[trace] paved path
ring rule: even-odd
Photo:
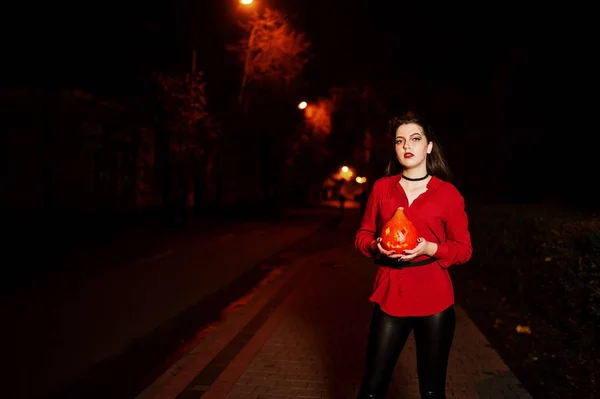
[[[236,316],[231,318],[139,395],[137,399],[235,399],[318,398],[355,399],[362,372],[368,327],[372,307],[368,299],[375,271],[373,265],[354,250],[352,240],[357,224],[356,212],[349,212],[352,216],[345,218],[341,225],[320,233],[304,246],[314,248],[310,256],[302,256],[303,248],[299,247],[287,254],[290,259],[298,259],[266,286]],[[524,398],[531,397],[462,309],[458,307],[456,333],[449,367],[447,394],[449,398]],[[418,398],[414,340],[411,335],[398,363],[388,398]],[[321,250],[314,252],[315,244]]]
[[[0,311],[3,316],[3,327],[0,331],[0,349],[4,356],[5,369],[0,374],[0,398],[23,399],[46,398],[48,394],[79,379],[97,378],[91,367],[115,356],[132,347],[142,338],[225,286],[272,254],[277,253],[316,230],[326,221],[337,216],[338,212],[314,210],[291,212],[281,221],[230,223],[208,232],[201,229],[146,243],[137,243],[135,248],[129,248],[132,255],[141,256],[141,248],[148,253],[134,261],[132,256],[115,252],[113,263],[106,260],[91,268],[88,263],[95,263],[95,252],[83,252],[71,262],[80,265],[81,272],[54,273],[40,279],[32,272],[28,280],[8,295],[0,297]],[[52,268],[53,264],[42,264],[43,267]],[[75,399],[93,399],[89,396]]]

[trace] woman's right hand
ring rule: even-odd
[[[395,259],[402,257],[404,255],[396,253],[394,250],[389,251],[382,247],[381,243],[383,238],[379,237],[371,245],[373,252],[377,253],[377,252],[387,257]],[[372,245],[375,244],[377,245]]]

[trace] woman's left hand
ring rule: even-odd
[[[417,246],[410,250],[403,250],[401,258],[400,256],[399,261],[410,261],[419,256],[425,255],[432,256],[428,252],[431,244],[420,236],[417,240]]]

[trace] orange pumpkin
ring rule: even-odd
[[[382,228],[382,240],[381,244],[383,248],[389,251],[393,250],[398,253],[404,250],[415,248],[417,245],[418,233],[413,223],[405,215],[403,207],[399,207],[393,216]]]

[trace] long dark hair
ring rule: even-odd
[[[389,125],[391,134],[394,141],[397,129],[401,126],[407,124],[416,124],[422,128],[427,142],[434,142],[432,152],[427,155],[426,165],[428,173],[445,181],[452,181],[453,177],[440,145],[430,125],[421,118],[417,116],[414,112],[410,112],[404,115],[391,118]],[[398,160],[394,150],[392,156],[385,171],[387,176],[400,174],[404,169]]]

